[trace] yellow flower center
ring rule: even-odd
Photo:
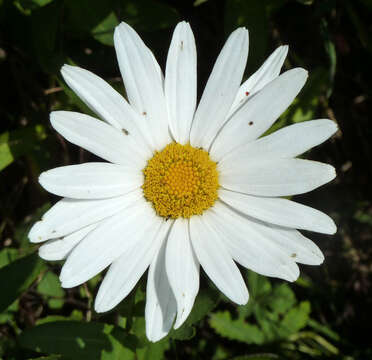
[[[184,145],[176,143],[170,143],[161,152],[156,152],[152,158],[148,161],[146,166],[143,171],[144,175],[144,184],[142,186],[145,198],[152,203],[158,215],[167,218],[175,219],[179,217],[189,218],[194,215],[199,215],[212,206],[218,197],[218,193],[219,184],[216,163],[211,160],[208,153],[204,150],[195,148],[188,144]]]

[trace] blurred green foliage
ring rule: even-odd
[[[370,122],[372,40],[371,31],[372,2],[368,0],[214,0],[181,1],[159,0],[0,0],[0,204],[0,284],[0,359],[42,359],[46,360],[69,359],[202,359],[223,360],[313,359],[330,358],[350,360],[372,358],[371,334],[372,226],[371,184],[372,174],[372,129]],[[136,29],[154,52],[163,68],[174,24],[184,19],[190,22],[196,37],[198,52],[199,97],[215,59],[227,35],[238,26],[246,26],[250,33],[250,52],[246,76],[253,72],[277,45],[290,43],[290,50],[284,69],[300,66],[310,69],[309,80],[299,97],[281,117],[270,131],[292,123],[318,118],[331,118],[337,122],[341,130],[333,141],[310,154],[311,158],[334,164],[339,172],[338,180],[324,190],[302,197],[306,203],[331,213],[341,229],[335,239],[312,235],[326,254],[327,263],[319,268],[302,267],[304,276],[294,285],[268,279],[250,272],[245,272],[251,299],[246,306],[234,307],[204,278],[193,311],[185,324],[158,343],[149,343],[144,334],[144,279],[117,308],[108,314],[95,315],[92,305],[101,274],[79,288],[63,290],[58,279],[60,263],[48,263],[38,258],[36,246],[29,244],[27,234],[31,225],[56,199],[41,189],[37,181],[40,172],[56,166],[77,163],[93,159],[91,155],[69,144],[52,130],[49,123],[49,112],[58,109],[91,112],[63,82],[59,70],[64,63],[77,64],[103,77],[124,94],[113,47],[113,30],[120,21],[126,21]]]

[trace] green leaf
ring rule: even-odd
[[[195,335],[196,331],[193,325],[194,324],[201,320],[214,309],[217,304],[220,297],[220,292],[215,289],[211,287],[207,287],[202,289],[199,293],[196,299],[192,310],[189,316],[185,322],[180,328],[176,330],[172,329],[168,337],[179,340],[189,340]]]
[[[89,322],[91,323],[84,323],[72,321],[59,321],[55,322],[47,323],[26,330],[19,336],[19,342],[22,347],[36,351],[51,354],[60,354],[71,359],[78,359],[101,360],[120,359],[125,360],[130,359],[134,359],[134,351],[136,344],[136,337],[127,334],[122,330],[108,324]]]
[[[319,333],[321,333],[327,336],[331,339],[335,341],[339,341],[340,340],[340,336],[335,332],[328,327],[328,326],[321,324],[315,320],[310,318],[308,322],[308,326],[312,328],[318,332]]]
[[[38,277],[45,267],[45,263],[39,258],[38,254],[33,254],[19,259],[0,269],[0,283],[8,285],[1,291],[0,300],[0,312],[4,311],[7,307],[25,291]]]
[[[280,325],[280,334],[285,337],[297,332],[306,326],[309,319],[309,316],[311,309],[310,303],[307,301],[302,301],[298,306],[291,309],[286,313]]]
[[[39,325],[52,322],[61,321],[72,321],[70,320],[78,321],[82,321],[83,319],[83,315],[81,311],[79,310],[73,310],[71,314],[67,317],[58,315],[52,315],[42,318],[41,318],[36,321],[36,325]]]
[[[111,12],[107,17],[94,28],[93,27],[92,33],[93,37],[98,41],[106,45],[113,45],[113,35],[114,29],[119,23],[119,22],[114,12]]]
[[[15,3],[18,8],[22,9],[22,11],[28,14],[32,14],[29,12],[26,11],[28,10],[33,10],[47,5],[53,1],[55,0],[16,0]]]
[[[13,248],[6,248],[0,251],[0,268],[1,268],[7,265],[13,261],[18,257],[18,250]]]
[[[3,133],[0,136],[0,171],[6,167],[11,164],[14,160],[23,155],[27,153],[32,152],[39,149],[40,141],[44,140],[47,136],[45,127],[40,124],[34,126],[30,126],[26,128],[21,129]]]
[[[19,302],[20,301],[16,300],[4,311],[1,313],[0,314],[0,324],[4,324],[12,321],[16,313],[18,312],[19,308]],[[0,347],[1,349],[1,345]],[[1,355],[1,351],[0,353]]]
[[[180,340],[189,340],[195,336],[196,331],[194,327],[193,326],[184,325],[179,328],[180,329],[174,330],[173,328],[169,334],[169,337],[173,339]]]
[[[64,299],[58,298],[52,298],[48,300],[48,304],[49,308],[54,309],[61,309],[63,307],[64,303]]]
[[[153,343],[149,343],[149,345],[142,349],[137,349],[137,354],[138,360],[161,360],[165,359],[164,352],[169,349],[169,341],[165,340],[164,340]]]
[[[319,104],[319,97],[327,93],[330,88],[330,84],[329,75],[326,69],[322,67],[318,67],[309,74],[309,78],[301,92],[301,93],[281,116],[277,122],[264,134],[267,135],[289,124],[315,119]]]
[[[212,314],[209,321],[210,326],[215,329],[216,332],[222,336],[231,340],[235,340],[243,342],[249,344],[262,344],[264,341],[264,335],[256,325],[252,325],[246,322],[242,319],[233,320],[229,311],[225,311]]]
[[[61,287],[59,279],[57,275],[50,271],[48,271],[44,276],[40,282],[37,287],[37,290],[40,294],[48,296],[57,297],[63,297],[65,294],[65,292]]]
[[[97,26],[112,12],[114,1],[112,0],[99,1],[83,0],[75,1],[77,0],[65,0],[64,3],[66,11],[66,26],[72,34],[72,35],[77,36],[84,34],[88,34]]]
[[[260,298],[260,297],[264,297],[269,293],[271,292],[271,284],[269,280],[265,277],[258,274],[252,271],[248,271],[247,274],[248,287],[250,292],[250,297],[256,300]]]
[[[188,325],[191,325],[201,320],[208,314],[217,306],[220,296],[220,292],[214,288],[208,287],[200,290],[195,301],[193,308],[190,314],[185,323]]]
[[[40,7],[46,6],[47,5],[53,1],[55,0],[32,0],[32,2],[36,4]]]
[[[282,314],[286,312],[293,306],[296,304],[296,300],[294,292],[291,289],[286,282],[275,287],[271,295],[270,294],[270,299],[268,303],[271,309],[275,312]]]

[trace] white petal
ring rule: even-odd
[[[39,256],[45,260],[53,261],[58,260],[64,260],[71,251],[87,234],[97,227],[97,224],[92,224],[77,231],[67,236],[62,239],[57,239],[51,240],[41,246],[38,250]]]
[[[217,59],[202,96],[193,120],[190,137],[190,142],[192,146],[208,149],[215,136],[225,121],[240,85],[246,64],[248,53],[248,31],[243,28],[239,28],[232,33],[226,42]]]
[[[160,73],[159,67],[151,51],[145,45],[136,32],[127,24],[122,22],[115,30],[114,37],[114,41],[120,69],[124,82],[128,98],[131,104],[148,124],[151,131],[151,145],[153,150],[157,150],[161,149],[171,141],[168,132],[167,110],[166,105],[162,80]]]
[[[146,270],[156,254],[170,227],[170,222],[167,222],[158,217],[154,223],[153,228],[147,233],[143,233],[141,238],[131,247],[126,249],[122,255],[112,263],[99,289],[95,302],[95,310],[98,312],[104,312],[110,310],[126,297]]]
[[[169,281],[177,302],[177,318],[174,327],[176,329],[180,327],[187,318],[191,311],[197,294],[199,289],[199,265],[191,245],[189,233],[189,222],[187,219],[179,218],[175,222],[172,228],[168,239],[166,251],[166,270]]]
[[[215,228],[232,257],[243,266],[263,275],[280,278],[290,281],[296,280],[299,275],[299,270],[293,258],[276,243],[272,239],[276,237],[276,232],[267,226],[263,226],[256,221],[247,217],[243,217],[220,202],[216,202],[214,206],[207,214],[205,218],[211,226]]]
[[[96,229],[91,232],[76,246],[67,259],[62,269],[60,277],[63,287],[68,288],[82,284],[103,270],[129,248],[133,246],[145,233],[151,231],[156,225],[158,218],[149,204],[144,199],[126,208],[115,215],[103,221]]]
[[[143,146],[146,144],[143,137],[149,131],[142,126],[145,125],[141,118],[131,107],[127,102],[122,95],[121,95],[105,81],[91,72],[76,66],[64,65],[61,70],[61,72],[66,82],[74,91],[87,105],[87,106],[101,118],[109,123],[121,132],[124,128],[133,138],[134,135],[136,142]]]
[[[299,159],[253,159],[249,162],[237,158],[234,162],[218,164],[220,175],[219,182],[226,189],[258,196],[286,196],[300,194],[308,192],[330,181],[336,177],[335,169],[329,165],[314,161]]]
[[[219,198],[235,209],[249,216],[274,224],[286,227],[308,230],[328,234],[334,234],[337,230],[334,221],[327,215],[315,209],[286,199],[265,197],[257,197],[225,190],[221,189],[219,192]]]
[[[96,200],[80,200],[65,198],[59,201],[43,215],[42,220],[35,223],[29,233],[29,238],[31,242],[36,243],[42,242],[49,239],[63,237],[81,229],[88,225],[93,224],[117,213],[124,208],[143,198],[143,194],[142,190],[137,190],[122,196],[113,198]]]
[[[81,147],[102,158],[110,162],[123,165],[128,165],[140,169],[145,165],[147,158],[145,148],[138,146],[132,136],[116,129],[102,121],[96,119],[87,115],[79,113],[66,111],[53,111],[50,116],[51,123],[55,130],[70,142]]]
[[[143,176],[140,171],[133,171],[132,169],[119,165],[107,163],[92,163],[94,162],[76,165],[72,165],[55,168],[44,172],[40,175],[39,180],[40,184],[48,191],[57,195],[73,198],[82,199],[99,199],[113,197],[126,194],[133,190],[137,189],[143,184]]]
[[[240,87],[238,92],[236,96],[228,117],[239,107],[251,96],[261,89],[267,84],[279,76],[280,71],[282,67],[288,52],[288,46],[286,45],[277,48],[266,60],[260,68],[243,83]]]
[[[168,109],[170,129],[176,142],[183,144],[189,142],[189,137],[191,125],[195,110],[196,104],[197,87],[196,58],[197,58],[196,51],[195,40],[189,24],[185,22],[180,22],[175,28],[167,59],[165,82],[165,93]]]
[[[167,335],[171,328],[177,311],[177,304],[168,279],[165,264],[165,252],[167,239],[165,239],[156,256],[152,262],[149,269],[147,282],[145,315],[146,325],[146,336],[150,341],[155,342],[161,339]]]
[[[283,128],[271,134],[237,148],[222,158],[220,163],[234,161],[235,157],[244,158],[248,161],[253,158],[261,158],[265,157],[278,158],[284,158],[295,157],[320,144],[326,140],[337,131],[337,124],[330,120],[322,119],[298,123]]]
[[[273,225],[265,223],[261,223],[262,226],[267,226],[273,230],[272,236],[270,239],[272,242],[279,246],[295,261],[299,263],[310,265],[320,265],[324,260],[324,256],[321,251],[315,243],[309,239],[305,237],[299,232],[296,230],[285,228],[280,227]]]
[[[190,236],[194,250],[199,261],[204,270],[217,287],[230,299],[239,305],[246,304],[248,300],[248,291],[241,274],[238,268],[234,262],[219,235],[208,223],[206,219],[208,212],[204,212],[202,216],[194,216],[190,218]]]
[[[246,101],[231,117],[222,129],[215,140],[211,148],[211,155],[214,160],[218,161],[227,153],[240,146],[256,139],[264,133],[290,105],[305,83],[308,75],[304,69],[298,68],[287,71],[265,86],[264,88]]]

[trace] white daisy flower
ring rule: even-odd
[[[166,336],[173,324],[175,329],[183,324],[192,309],[199,287],[200,266],[220,290],[236,304],[245,304],[248,300],[248,291],[236,263],[264,275],[294,281],[299,275],[298,263],[317,265],[324,261],[323,254],[315,244],[295,229],[302,229],[328,234],[334,234],[337,228],[331,218],[317,210],[280,197],[308,192],[332,180],[336,174],[331,165],[295,158],[329,138],[337,130],[334,122],[322,119],[291,125],[265,137],[261,137],[292,102],[307,80],[307,72],[299,67],[279,74],[288,50],[287,46],[280,46],[249,79],[241,84],[248,54],[248,31],[241,27],[231,34],[216,61],[198,106],[197,100],[196,50],[194,36],[188,23],[180,22],[175,29],[167,58],[165,77],[152,53],[129,25],[122,23],[115,29],[114,39],[117,56],[129,103],[105,81],[85,69],[64,65],[61,73],[67,83],[101,120],[77,112],[57,111],[51,114],[51,125],[66,139],[107,161],[60,167],[41,173],[39,182],[48,191],[62,197],[29,232],[30,240],[35,243],[47,241],[38,251],[45,260],[66,260],[60,276],[64,288],[76,287],[109,267],[96,297],[95,310],[100,313],[110,310],[128,295],[148,267],[145,317],[147,337],[154,342]]]

